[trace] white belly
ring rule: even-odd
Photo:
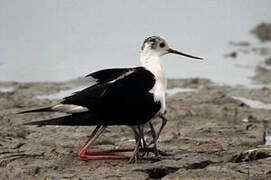
[[[167,82],[161,83],[157,81],[154,87],[153,92],[154,96],[154,100],[155,102],[159,102],[161,103],[161,107],[160,112],[163,113],[166,111],[166,101],[165,97],[166,87]]]

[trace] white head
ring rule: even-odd
[[[168,45],[165,40],[160,37],[156,36],[152,36],[148,38],[143,42],[143,44],[141,48],[141,53],[144,54],[148,54],[154,56],[161,56],[167,54],[168,54]]]
[[[141,48],[141,55],[146,56],[151,56],[158,57],[171,53],[180,55],[196,59],[203,59],[198,57],[193,56],[177,51],[170,48],[169,47],[166,41],[162,38],[158,36],[152,36],[148,38],[143,42],[143,44]]]

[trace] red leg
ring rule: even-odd
[[[135,149],[114,149],[112,150],[100,150],[96,151],[86,152],[87,155],[91,155],[106,154],[114,153],[123,152],[131,152]]]
[[[107,159],[128,159],[130,158],[125,156],[109,155],[104,155],[105,154],[110,153],[121,152],[125,152],[132,151],[131,149],[127,149],[111,150],[103,150],[99,151],[87,152],[87,148],[92,144],[95,142],[95,141],[100,135],[105,130],[106,126],[100,126],[100,125],[96,127],[88,140],[85,144],[80,150],[78,155],[79,157],[80,158],[84,160],[90,160]],[[98,155],[100,154],[104,154],[102,155]]]
[[[136,136],[136,146],[133,152],[133,154],[130,159],[129,162],[129,163],[136,162],[138,158],[142,159],[142,157],[140,157],[139,152],[139,147],[141,143],[141,139],[144,138],[144,133],[143,131],[144,125],[138,125],[138,134]]]
[[[160,117],[162,120],[162,124],[157,134],[155,132],[155,138],[153,138],[152,142],[148,145],[150,145],[154,143],[158,144],[157,143],[157,141],[161,133],[167,122],[167,118],[162,114],[159,114],[158,117]],[[151,124],[153,123],[149,122],[150,125],[153,125]]]
[[[119,152],[127,152],[134,151],[133,156],[134,158],[136,154],[137,156],[138,151],[138,147],[139,143],[137,143],[137,145],[135,149],[125,149],[107,150],[101,150],[97,151],[87,152],[87,148],[92,144],[94,143],[97,138],[101,135],[104,130],[105,130],[106,126],[102,126],[100,125],[96,127],[88,140],[85,144],[80,150],[78,156],[80,158],[84,160],[103,160],[107,159],[116,160],[126,160],[130,159],[130,160],[132,159],[126,156],[110,155],[105,155],[107,154]],[[142,158],[144,160],[148,160],[155,161],[158,159],[150,158]]]
[[[156,133],[154,128],[151,122],[151,120],[149,123],[151,131],[152,136],[154,143],[154,153],[157,158],[159,156],[157,148],[157,141],[155,141],[156,137]]]
[[[138,154],[140,141],[141,139],[139,135],[136,140],[136,146],[133,152],[133,155],[130,157],[129,162],[130,163],[137,162],[137,160],[139,155]]]

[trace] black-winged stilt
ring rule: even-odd
[[[84,126],[97,126],[92,133],[89,139],[81,149],[78,155],[82,160],[103,159],[127,159],[128,157],[116,155],[107,155],[110,153],[127,151],[125,150],[108,150],[87,152],[87,148],[98,138],[98,136],[103,132],[107,126],[120,125],[126,125],[131,126],[135,134],[136,144],[133,155],[130,159],[131,161],[138,157],[138,151],[142,140],[146,147],[143,135],[143,125],[148,122],[150,123],[153,138],[154,148],[155,150],[157,140],[162,130],[166,123],[166,119],[160,114],[164,114],[166,110],[165,96],[167,81],[165,74],[160,62],[160,57],[167,54],[172,53],[196,59],[203,59],[198,57],[192,56],[169,48],[165,40],[157,36],[152,36],[145,40],[141,48],[141,54],[140,58],[141,66],[132,68],[106,69],[86,75],[96,79],[96,84],[89,87],[64,98],[61,103],[45,108],[21,112],[22,113],[56,111],[68,113],[69,115],[53,119],[39,121],[27,123],[25,125],[37,125],[41,126],[46,125]],[[158,114],[162,117],[162,125],[157,134],[155,132],[150,120]]]

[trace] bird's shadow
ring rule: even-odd
[[[199,153],[187,151],[181,151],[173,153],[168,153],[161,150],[158,150],[158,152],[159,156],[163,159],[172,159],[177,160],[188,157],[193,157],[199,155]],[[144,153],[145,152],[155,153],[155,149],[153,148],[149,148],[145,149],[140,149],[139,151]]]

